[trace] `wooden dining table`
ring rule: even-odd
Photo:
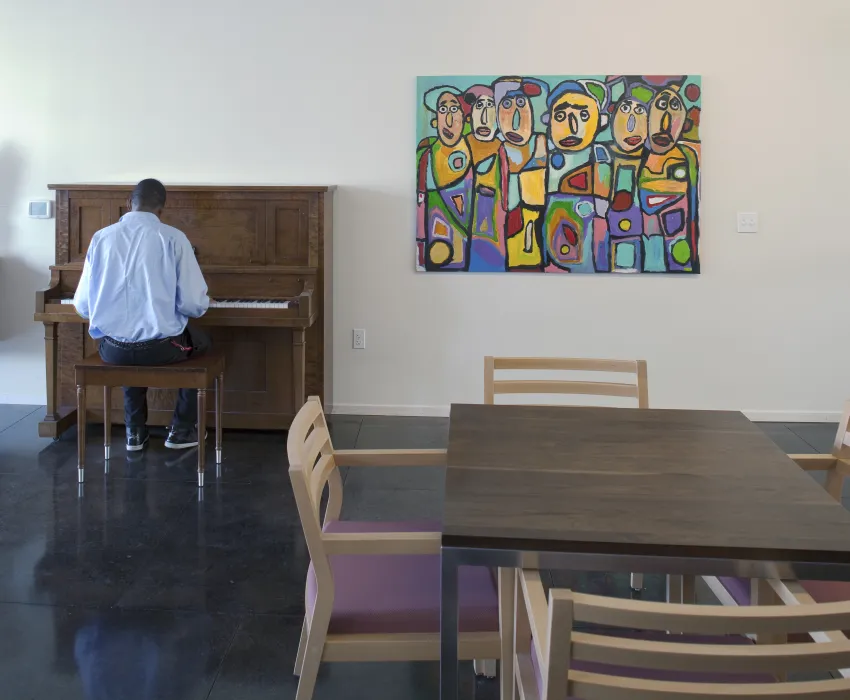
[[[850,581],[850,514],[740,412],[497,405],[452,405],[451,412],[442,536],[441,613],[441,699],[457,699],[458,669],[458,567],[465,565],[511,568],[560,569],[687,576],[708,575],[754,578],[788,578]]]

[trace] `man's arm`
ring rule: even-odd
[[[90,318],[90,302],[89,298],[90,292],[91,268],[91,262],[96,242],[94,238],[88,249],[80,279],[73,300],[73,304],[79,316],[87,320]]]
[[[176,308],[179,313],[191,318],[197,318],[201,316],[207,311],[210,302],[207,292],[208,288],[187,237],[183,236],[176,244],[177,282]]]

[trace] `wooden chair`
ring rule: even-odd
[[[850,679],[828,677],[828,672],[850,663],[850,644],[846,640],[821,644],[801,643],[754,643],[746,634],[766,635],[804,633],[846,627],[850,622],[850,603],[815,604],[792,607],[778,606],[727,607],[655,603],[579,594],[563,589],[550,589],[548,602],[537,571],[521,571],[516,589],[515,678],[523,700],[566,700],[567,696],[593,700],[686,700],[770,698],[850,698]],[[787,672],[824,674],[824,680],[782,682]]]
[[[486,356],[485,360],[484,383],[484,404],[494,404],[496,396],[502,394],[526,395],[545,394],[610,396],[636,399],[638,408],[649,408],[648,392],[647,364],[645,360],[615,360],[580,358],[512,358]],[[496,379],[496,370],[560,371],[629,374],[634,375],[634,383],[620,382],[525,379]],[[632,574],[630,584],[632,589],[638,591],[643,588],[643,574]]]
[[[526,394],[590,395],[632,398],[636,399],[639,408],[649,408],[648,395],[647,364],[645,360],[614,360],[571,358],[500,358],[487,356],[485,360],[485,404],[495,404],[495,396],[501,394]],[[619,382],[524,379],[495,379],[496,370],[565,371],[629,374],[636,376],[634,383]]]
[[[850,601],[850,582],[832,581],[758,580],[730,577],[702,577],[715,596],[722,604],[732,606],[745,606],[755,604],[769,604],[806,605]],[[831,454],[788,454],[805,471],[826,473],[824,488],[835,500],[841,502],[844,479],[850,475],[850,400],[845,405],[843,414],[838,426]],[[818,631],[809,635],[816,642],[830,642],[847,641],[847,635],[839,631],[828,632]],[[850,669],[842,669],[839,674],[850,679]]]
[[[306,585],[306,610],[294,673],[300,676],[296,700],[310,700],[321,661],[403,661],[439,659],[440,563],[441,534],[439,522],[404,522],[400,523],[339,521],[344,490],[338,467],[383,466],[394,468],[445,465],[446,450],[334,450],[319,398],[311,396],[296,416],[290,428],[287,443],[290,477],[311,560]],[[462,659],[501,658],[502,651],[496,583],[487,568],[464,567],[460,575],[460,621],[459,652]],[[319,512],[326,487],[328,492],[324,516]],[[511,640],[505,642],[509,657]]]
[[[223,355],[214,351],[183,362],[160,366],[134,366],[112,365],[104,363],[99,356],[93,356],[74,364],[77,401],[78,438],[78,482],[84,483],[86,420],[86,386],[103,386],[104,446],[104,455],[107,470],[110,457],[111,431],[111,392],[113,387],[134,386],[154,387],[164,389],[197,389],[198,432],[199,436],[197,469],[199,488],[204,486],[206,420],[206,393],[211,386],[215,385],[216,465],[222,462],[222,417],[225,361]]]

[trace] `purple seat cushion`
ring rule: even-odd
[[[850,600],[850,582],[814,581],[800,581],[801,584],[817,603],[841,602]],[[751,605],[750,580],[745,578],[725,577],[718,577],[721,583],[739,605]]]
[[[330,557],[334,580],[334,603],[328,632],[332,634],[406,633],[438,633],[440,626],[440,555],[335,555]],[[490,570],[482,567],[461,567],[459,574],[460,632],[495,632],[499,630],[497,588]],[[440,532],[440,522],[419,521],[403,522],[371,522],[337,521],[328,524],[325,531],[329,533],[424,532]],[[306,606],[311,615],[315,607],[317,591],[315,573],[311,562],[307,579]]]
[[[801,584],[817,603],[821,603],[842,602],[850,600],[850,583],[846,582],[819,581],[811,580],[805,580],[800,582]]]
[[[747,606],[751,604],[751,596],[750,579],[734,577],[718,577],[721,583],[739,606]]]
[[[604,675],[659,681],[701,683],[723,683],[736,684],[771,683],[777,680],[769,674],[728,674],[701,672],[690,672],[624,667],[592,662],[576,662],[571,665],[573,670]],[[744,636],[719,636],[669,635],[663,632],[641,631],[609,631],[604,634],[611,636],[662,642],[676,642],[698,644],[745,645],[754,643]],[[539,691],[542,692],[543,681],[536,652],[533,645],[531,659]]]

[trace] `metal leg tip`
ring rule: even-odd
[[[216,463],[219,464],[222,462],[222,449],[217,447],[215,451],[216,455]]]
[[[203,489],[204,485],[204,472],[199,472],[198,475],[198,487]]]
[[[82,468],[78,468],[78,483],[82,484],[83,482],[84,484],[84,469]]]
[[[108,446],[104,446],[104,456],[105,460],[110,460],[111,446],[106,445]]]

